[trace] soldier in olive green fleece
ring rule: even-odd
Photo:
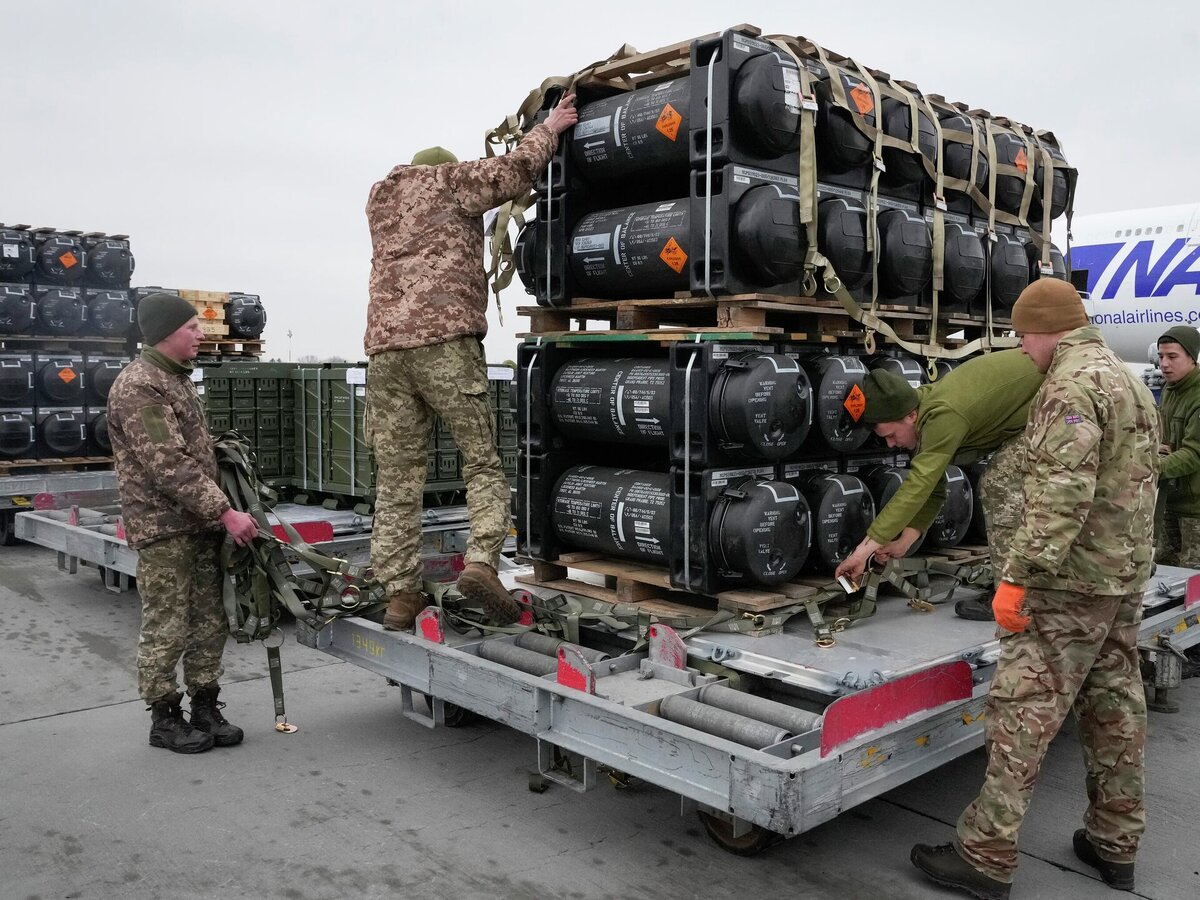
[[[1164,564],[1195,568],[1200,567],[1200,372],[1195,358],[1200,352],[1200,332],[1190,326],[1180,325],[1170,329],[1157,340],[1160,365],[1165,381],[1159,414],[1163,437],[1159,460],[1159,507],[1156,534],[1156,561]]]
[[[837,574],[858,578],[872,554],[882,560],[904,556],[919,537],[932,524],[945,500],[944,474],[949,464],[966,464],[1024,433],[1029,404],[1044,378],[1018,349],[990,353],[967,361],[936,382],[913,389],[903,378],[885,370],[872,371],[864,384],[866,406],[863,417],[889,445],[914,451],[909,476],[871,524],[866,537],[837,570]],[[1017,485],[993,486],[984,496],[989,535],[993,532],[993,502],[1020,492]]]

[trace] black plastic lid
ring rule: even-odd
[[[790,72],[790,79],[797,79],[795,65],[771,52],[756,57],[743,65],[738,73],[734,89],[732,116],[739,140],[745,140],[764,156],[775,157],[797,150],[801,143],[799,98],[793,93],[790,98],[784,71]]]
[[[714,505],[710,521],[710,549],[723,570],[741,574],[758,584],[773,585],[789,581],[799,573],[807,558],[811,528],[809,508],[800,492],[791,484],[748,477],[733,484],[722,493]]]
[[[802,272],[807,243],[806,231],[801,229],[796,195],[785,191],[774,185],[760,185],[750,189],[738,202],[734,215],[734,231],[739,264],[764,287],[797,280]]]
[[[785,458],[797,451],[807,436],[811,422],[811,388],[807,376],[796,361],[785,355],[752,352],[737,355],[723,365],[714,381],[710,402],[710,415],[722,438],[743,448],[749,456],[767,459]]]
[[[818,244],[820,252],[829,260],[842,283],[849,291],[858,288],[869,282],[871,272],[871,256],[867,249],[865,208],[856,202],[840,197],[821,201],[818,207]]]

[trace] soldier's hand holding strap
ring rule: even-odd
[[[1013,633],[1019,633],[1025,630],[1030,621],[1030,616],[1023,610],[1026,591],[1024,587],[1002,580],[995,594],[992,605],[995,618],[997,623],[1006,630]]]

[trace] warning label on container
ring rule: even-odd
[[[611,116],[603,116],[578,122],[573,130],[573,136],[574,140],[579,140],[586,139],[598,134],[605,134],[610,130],[612,122]]]
[[[59,257],[60,262],[63,264],[64,268],[69,269],[78,264],[78,259],[74,254],[68,251]]]
[[[217,313],[214,309],[210,307],[206,307],[201,315],[205,318],[210,320],[217,318]]]
[[[674,107],[668,102],[662,110],[658,118],[655,126],[657,130],[669,139],[675,141],[677,138],[679,127],[682,121],[682,117]]]
[[[17,258],[19,254],[19,248],[17,244],[2,244],[0,248],[2,248],[2,254],[4,258]]]
[[[1028,161],[1026,152],[1024,147],[1017,152],[1014,163],[1016,168],[1023,173],[1027,173],[1028,169]]]
[[[594,235],[584,235],[578,236],[573,239],[572,248],[572,253],[584,253],[598,251],[607,251],[611,245],[611,235],[607,233]]]
[[[849,93],[850,97],[860,115],[865,116],[871,114],[874,110],[874,102],[870,90],[862,83],[858,83]]]
[[[859,386],[860,385],[854,384],[843,403],[844,407],[856,423],[860,420],[865,410],[865,396]]]
[[[65,368],[59,371],[58,376],[64,383],[69,384],[79,376],[70,368]]]
[[[681,273],[686,263],[688,257],[686,253],[683,249],[676,241],[674,237],[671,237],[663,248],[659,255],[662,260],[673,270],[677,273]]]

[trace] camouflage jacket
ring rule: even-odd
[[[534,127],[515,150],[497,158],[432,166],[399,165],[372,187],[366,209],[373,247],[368,316],[364,345],[367,356],[388,350],[427,346],[470,335],[481,337],[486,334],[487,285],[483,264],[483,213],[528,191],[557,148],[557,134],[544,123]]]
[[[1100,595],[1120,595],[1142,591],[1150,574],[1153,551],[1153,521],[1156,498],[1156,459],[1160,436],[1157,413],[1150,392],[1106,345],[1095,325],[1068,331],[1056,347],[1044,384],[1032,402],[1026,434],[1031,447],[1026,463],[1024,518],[1014,537],[1002,578],[1020,585]]]
[[[908,525],[924,533],[937,517],[946,498],[943,477],[949,464],[965,465],[998,448],[1005,441],[1020,434],[1025,428],[1030,403],[1044,379],[1029,359],[1018,350],[1002,350],[968,360],[937,381],[918,388],[918,414],[916,426],[920,443],[910,463],[908,476],[868,529],[868,537],[882,544],[892,541]]]
[[[114,381],[107,402],[108,419],[128,543],[136,549],[171,536],[220,529],[219,517],[231,506],[218,483],[219,474],[213,445],[195,389],[189,377],[191,367],[176,363],[152,348],[144,348],[140,357],[125,368]]]
[[[1167,510],[1184,517],[1200,517],[1200,369],[1194,369],[1177,383],[1164,385],[1160,410],[1160,422],[1163,432],[1163,440],[1171,449],[1170,453],[1159,458],[1159,471],[1161,500]]]

